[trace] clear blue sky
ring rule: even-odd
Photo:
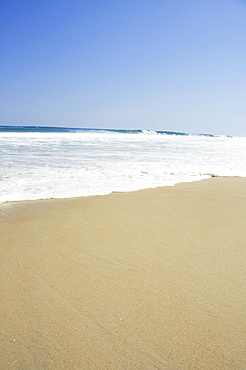
[[[246,0],[49,0],[0,0],[0,125],[33,125],[108,128],[137,128],[246,136]]]

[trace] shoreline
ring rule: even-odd
[[[0,202],[0,207],[4,204],[15,203],[36,202],[45,201],[56,200],[60,201],[64,200],[68,200],[84,198],[107,196],[111,194],[115,194],[120,193],[120,194],[135,193],[135,192],[149,190],[166,188],[170,188],[180,185],[178,184],[194,183],[215,178],[230,179],[239,178],[246,179],[246,177],[244,176],[220,176],[208,173],[205,173],[204,176],[208,176],[210,177],[191,181],[184,181],[176,183],[172,185],[166,185],[154,187],[146,188],[141,188],[136,190],[122,191],[111,191],[110,193],[104,194],[87,195],[83,196],[83,195],[79,196],[67,197],[63,198],[63,197],[54,198],[56,197],[45,198],[29,199],[21,200],[17,200]]]
[[[244,369],[246,365],[246,291],[246,252],[245,248],[246,198],[246,177],[217,177],[191,182],[179,183],[172,186],[126,192],[115,192],[105,195],[70,198],[8,202],[0,203],[1,267],[1,338],[0,357],[3,368],[40,368],[64,369],[68,368],[95,369],[101,368],[112,369],[153,369]]]

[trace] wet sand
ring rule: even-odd
[[[69,199],[7,203],[0,205],[0,254],[1,258],[0,281],[0,369],[217,369],[246,369],[246,178],[213,178],[199,182],[179,184],[175,186],[127,193],[114,193],[110,195]]]

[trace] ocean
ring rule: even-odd
[[[63,198],[109,194],[113,192],[126,192],[163,186],[171,186],[177,183],[201,180],[210,176],[246,176],[246,138],[162,131],[71,128],[16,126],[0,126],[0,202],[54,198]]]

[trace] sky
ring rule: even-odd
[[[246,0],[58,0],[0,0],[0,125],[60,126],[98,128],[130,128],[246,136]]]

